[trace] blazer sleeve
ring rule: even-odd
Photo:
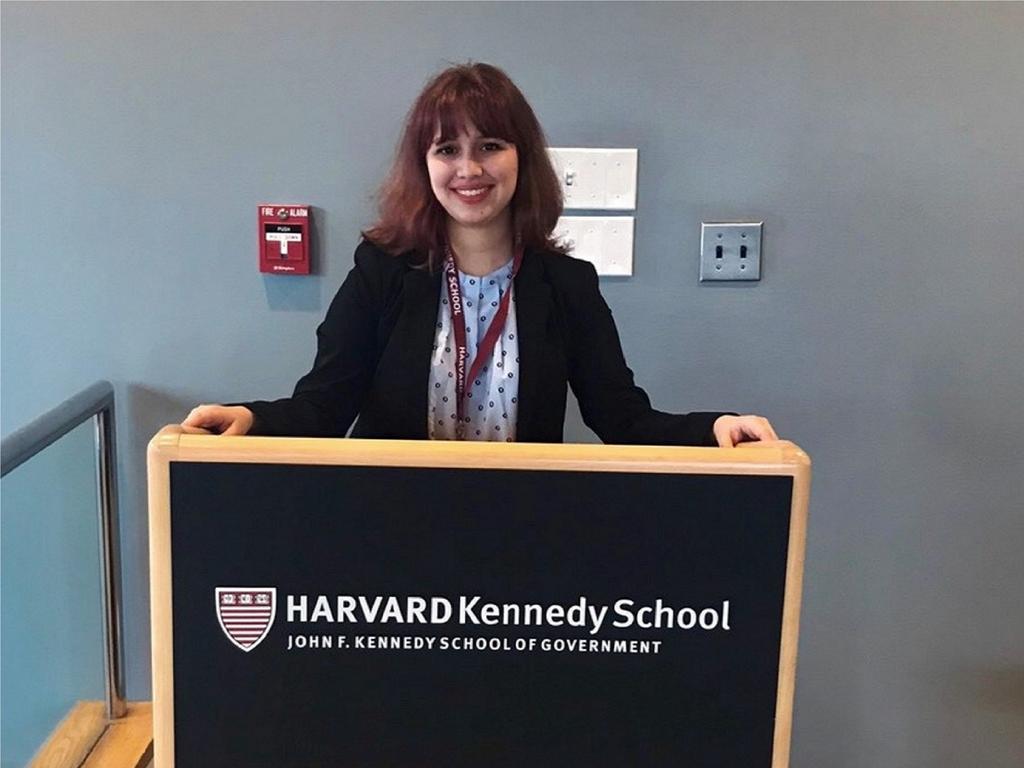
[[[592,264],[573,260],[580,266],[573,277],[574,286],[568,293],[573,298],[567,309],[571,340],[569,347],[569,382],[579,402],[584,422],[606,443],[627,444],[717,446],[712,427],[721,412],[693,412],[686,414],[672,414],[653,409],[647,393],[635,384],[633,373],[625,361],[618,332],[610,309],[600,293],[597,274]]]
[[[317,350],[312,369],[298,381],[291,397],[277,400],[242,403],[252,411],[255,418],[250,434],[276,436],[340,437],[345,435],[359,412],[370,384],[377,361],[377,328],[381,312],[383,285],[382,260],[389,258],[367,242],[362,242],[355,252],[355,263],[333,300],[323,321],[316,330]]]

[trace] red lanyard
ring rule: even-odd
[[[468,346],[462,295],[458,273],[450,248],[446,247],[446,256],[444,272],[450,315],[455,336],[455,359],[457,439],[465,439],[465,398],[468,380],[475,380],[485,362],[490,358],[499,337],[502,333],[507,319],[513,286],[511,280],[483,338],[478,344],[474,362],[467,375]],[[518,247],[514,256],[511,277],[514,281],[522,262],[523,248]]]

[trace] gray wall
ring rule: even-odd
[[[638,379],[663,409],[727,408],[765,413],[815,460],[795,717],[794,766],[1017,766],[1024,752],[1024,518],[1022,289],[1024,285],[1024,5],[1018,4],[380,4],[5,4],[2,9],[3,125],[3,432],[12,430],[99,377],[115,381],[118,397],[131,693],[148,694],[147,579],[143,452],[148,436],[197,402],[282,395],[311,361],[314,328],[350,264],[359,229],[371,220],[371,194],[389,159],[402,115],[428,75],[452,60],[480,59],[505,67],[531,100],[554,145],[640,148],[635,277],[603,282]],[[264,277],[256,272],[254,207],[279,199],[316,205],[322,271],[312,279]],[[711,288],[695,282],[700,220],[753,216],[766,220],[764,279],[756,286]],[[570,439],[593,439],[573,416]]]

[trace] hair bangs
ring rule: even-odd
[[[519,138],[513,119],[513,113],[500,91],[493,89],[489,92],[481,84],[469,82],[459,83],[455,82],[435,101],[433,112],[432,133],[427,143],[428,147],[436,138],[439,142],[456,140],[461,133],[469,133],[470,127],[474,127],[482,136],[517,143]]]

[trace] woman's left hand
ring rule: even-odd
[[[779,439],[770,423],[766,418],[755,415],[748,415],[736,416],[726,415],[718,418],[713,425],[713,431],[719,447],[734,447],[737,443],[747,442],[775,440]]]

